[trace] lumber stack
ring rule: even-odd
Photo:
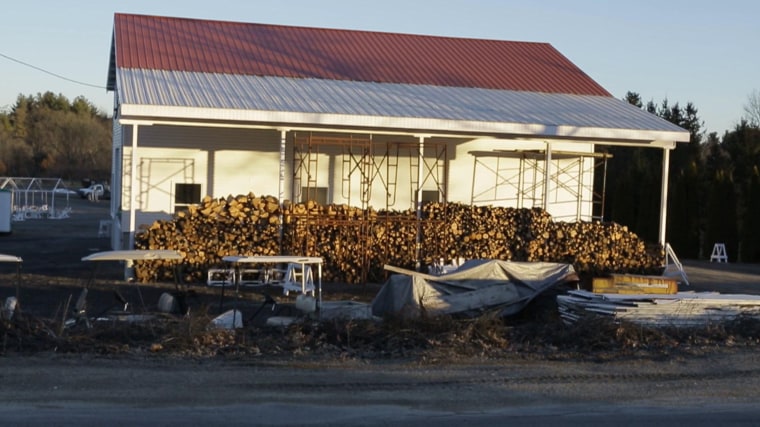
[[[678,280],[669,277],[625,274],[612,274],[607,277],[594,277],[592,283],[592,292],[597,293],[628,294],[674,294],[678,292]]]
[[[596,275],[614,273],[657,274],[662,265],[663,255],[660,246],[649,246],[625,227],[614,223],[584,222],[573,223],[555,222],[544,210],[465,205],[453,203],[431,203],[424,206],[419,216],[415,210],[403,211],[364,209],[343,205],[322,205],[312,202],[301,203],[279,202],[275,197],[250,194],[216,199],[207,196],[200,205],[191,207],[168,221],[158,221],[136,236],[136,249],[177,249],[186,257],[182,267],[183,279],[189,282],[203,281],[208,268],[219,267],[225,255],[291,255],[318,256],[324,258],[323,278],[326,282],[355,283],[385,280],[384,264],[414,269],[418,259],[422,266],[441,260],[485,258],[520,261],[547,261],[573,264],[578,272]],[[152,261],[136,265],[137,280],[146,281],[150,278],[168,279],[173,277],[172,264]]]
[[[573,290],[564,295],[558,295],[557,300],[560,316],[564,323],[570,324],[590,315],[607,317],[617,322],[623,321],[650,327],[701,327],[733,321],[739,318],[749,318],[760,319],[760,296],[741,294],[723,294],[712,292],[680,292],[673,294],[601,294],[580,290]]]

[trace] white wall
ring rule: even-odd
[[[456,145],[454,156],[450,163],[449,201],[480,205],[487,205],[530,208],[543,206],[545,188],[544,177],[546,163],[543,159],[548,145],[545,141],[485,139],[474,139]],[[593,159],[585,158],[582,163],[577,159],[560,159],[558,155],[551,162],[551,174],[548,211],[556,219],[574,221],[578,218],[588,221],[591,217],[593,206]],[[575,152],[592,153],[594,148],[593,144],[580,142],[551,142],[551,152]],[[515,150],[534,151],[538,153],[537,159],[527,159],[522,161],[515,157],[488,155],[484,154],[496,151],[514,152]],[[583,202],[578,206],[578,194],[580,194]]]
[[[157,219],[167,218],[175,211],[174,190],[176,183],[191,183],[200,184],[202,197],[209,195],[216,198],[249,193],[279,196],[279,153],[280,135],[279,131],[171,126],[138,126],[137,169],[137,191],[136,195],[137,225],[151,223]],[[130,202],[132,141],[132,126],[125,126],[123,130],[123,190],[121,200],[123,229],[128,231]],[[286,188],[290,189],[292,156],[286,157]]]

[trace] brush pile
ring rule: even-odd
[[[700,355],[720,349],[756,349],[760,342],[760,320],[741,318],[727,323],[696,328],[649,328],[624,322],[618,323],[603,318],[589,317],[569,326],[558,320],[555,312],[529,310],[518,317],[509,319],[489,314],[472,319],[459,319],[448,316],[425,316],[417,318],[389,317],[380,322],[365,320],[298,322],[285,327],[250,326],[236,330],[208,328],[211,316],[201,310],[185,317],[159,317],[146,323],[122,322],[94,322],[91,328],[78,327],[62,329],[58,321],[21,313],[10,320],[0,320],[0,355],[53,353],[147,356],[174,356],[199,358],[224,356],[238,358],[254,356],[259,360],[321,360],[416,360],[426,364],[456,360],[520,358],[562,360],[610,360],[634,357],[662,358],[677,355]]]

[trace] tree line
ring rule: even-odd
[[[669,176],[667,240],[681,258],[709,258],[715,243],[725,243],[730,261],[760,262],[760,124],[760,94],[754,91],[745,107],[746,116],[720,137],[715,132],[705,135],[696,107],[691,103],[670,105],[666,99],[659,104],[650,101],[644,106],[639,93],[627,92],[625,100],[689,131],[690,139],[689,144],[679,144],[670,154]],[[613,155],[608,164],[605,219],[626,225],[646,241],[656,242],[658,238],[662,163],[662,150],[643,148],[606,147],[606,151]]]
[[[33,96],[18,95],[16,102],[9,111],[0,112],[0,176],[35,177],[54,177],[66,180],[96,179],[100,181],[110,179],[112,132],[111,120],[82,96],[70,101],[63,95],[47,92]]]
[[[744,109],[746,114],[735,127],[720,137],[715,133],[705,134],[697,109],[692,103],[671,105],[668,101],[643,103],[640,94],[633,92],[626,93],[625,100],[689,131],[691,136],[689,144],[680,144],[671,152],[670,161],[667,239],[681,258],[708,258],[715,242],[725,242],[730,259],[751,262],[760,262],[760,92],[754,91]],[[64,96],[48,92],[34,96],[19,96],[9,111],[0,112],[0,176],[56,177],[71,181],[83,179],[109,180],[111,171],[112,120],[81,96],[71,101]],[[604,220],[625,225],[647,242],[658,241],[662,150],[613,146],[598,148],[612,154],[607,170]]]

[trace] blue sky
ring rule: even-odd
[[[3,24],[0,28],[0,53],[86,85],[58,78],[0,56],[0,109],[11,108],[19,94],[30,95],[50,91],[72,98],[83,95],[104,112],[112,110],[113,98],[105,87],[114,12],[120,12],[276,24],[493,39],[549,42],[616,97],[622,98],[628,90],[638,92],[645,101],[653,100],[658,103],[667,98],[671,104],[694,102],[707,131],[722,134],[740,121],[749,94],[760,87],[760,56],[756,53],[760,38],[760,3],[737,0],[710,1],[702,0],[637,1],[567,0],[526,1],[496,0],[381,1],[305,0],[225,0],[141,1],[44,0],[14,2],[13,8],[4,8]]]

